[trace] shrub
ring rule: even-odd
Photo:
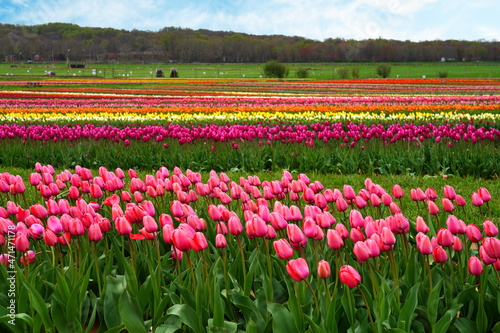
[[[444,70],[442,71],[438,71],[438,77],[441,78],[447,78],[448,76],[448,71]]]
[[[357,67],[353,67],[351,70],[351,74],[353,78],[358,79],[359,77],[359,67],[355,66]]]
[[[289,70],[287,69],[285,65],[274,60],[266,63],[264,67],[264,74],[266,77],[277,78],[282,78],[288,75]]]
[[[347,79],[349,76],[349,70],[346,68],[341,68],[337,69],[338,74],[340,79]]]
[[[298,78],[307,78],[309,77],[309,73],[307,69],[302,67],[297,69],[296,74]]]
[[[378,66],[376,70],[376,74],[383,78],[385,78],[389,77],[391,70],[391,66],[387,64],[382,64]]]

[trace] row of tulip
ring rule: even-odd
[[[210,172],[207,179],[190,170],[160,168],[156,173],[140,177],[132,168],[126,172],[119,168],[112,172],[101,166],[95,176],[91,170],[81,167],[56,173],[52,166],[37,163],[28,180],[8,173],[0,173],[0,250],[1,290],[13,290],[11,298],[0,298],[1,331],[32,331],[43,326],[46,331],[70,332],[90,330],[97,320],[102,330],[138,332],[244,330],[287,332],[360,330],[378,332],[390,330],[443,332],[450,328],[463,332],[498,330],[500,283],[500,241],[498,237],[498,214],[488,190],[483,187],[472,193],[458,193],[447,184],[439,195],[433,188],[404,190],[396,184],[388,191],[368,178],[358,191],[346,184],[341,190],[326,188],[303,173],[295,177],[285,170],[280,178],[262,181],[256,176],[240,177],[237,183],[223,173]],[[8,323],[10,304],[14,304],[13,326]]]
[[[134,126],[120,127],[88,125],[50,125],[40,126],[0,125],[0,138],[4,141],[0,148],[0,165],[28,168],[36,160],[62,167],[79,164],[90,165],[106,161],[110,167],[139,167],[143,169],[152,169],[167,162],[184,168],[199,168],[223,171],[234,169],[251,171],[274,170],[288,168],[305,172],[315,170],[326,173],[354,174],[363,173],[435,175],[439,174],[464,175],[487,178],[495,177],[498,172],[497,166],[498,130],[492,127],[468,124],[436,126],[430,123],[417,126],[412,124],[383,126],[346,123],[325,123],[308,125],[238,125],[184,126],[171,124],[166,126]]]
[[[98,123],[110,123],[122,126],[131,123],[149,124],[154,123],[216,123],[253,123],[262,121],[303,123],[303,124],[327,121],[332,122],[350,121],[355,122],[375,123],[410,122],[440,122],[485,121],[497,123],[500,115],[495,109],[487,110],[483,107],[469,107],[458,110],[450,106],[437,109],[429,108],[420,108],[409,110],[405,108],[390,108],[383,109],[368,107],[358,107],[353,109],[330,106],[332,107],[296,108],[283,109],[241,107],[237,108],[225,107],[220,109],[206,108],[112,108],[68,108],[64,109],[26,108],[12,108],[0,110],[0,120],[5,123],[35,123],[39,124],[50,123],[64,124],[81,122]]]
[[[89,93],[81,93],[76,88],[74,93],[63,92],[5,91],[0,92],[0,108],[15,108],[46,107],[53,108],[90,107],[168,107],[172,106],[179,107],[198,107],[207,106],[217,108],[229,106],[234,107],[267,107],[271,106],[278,107],[290,105],[299,106],[333,105],[338,106],[402,106],[421,105],[425,106],[442,105],[453,105],[457,108],[464,108],[468,105],[498,105],[500,101],[500,95],[450,95],[422,96],[418,95],[340,96],[312,96],[300,94],[285,96],[206,96],[167,96],[155,95],[155,90],[143,95],[131,94]]]

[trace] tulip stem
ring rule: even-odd
[[[357,287],[366,305],[368,314],[369,316],[370,321],[373,331],[374,332],[378,332],[375,327],[375,326],[371,313],[369,305],[365,296],[358,284],[358,286]]]
[[[266,239],[264,239],[264,241],[266,252],[267,262],[268,266],[269,282],[269,297],[270,297],[269,301],[273,302],[273,288],[272,281],[273,283],[272,271],[272,267],[271,260],[269,252],[269,247]]]
[[[454,285],[454,273],[453,264],[452,255],[452,251],[451,247],[448,247],[449,254],[450,260],[450,264],[451,272],[450,276],[451,284],[451,289],[453,293]]]
[[[300,295],[299,291],[298,282],[294,282],[295,286],[296,293],[297,297],[297,302],[299,314],[299,332],[303,325],[303,314],[300,299]]]
[[[195,293],[197,292],[196,283],[193,267],[192,265],[190,256],[188,252],[186,252],[186,256],[188,261],[188,265],[190,269],[191,275],[192,277],[193,291]]]
[[[240,234],[237,234],[237,240],[241,255],[242,262],[242,266],[244,278],[244,281],[246,278],[246,267],[245,263],[244,252],[242,247]]]
[[[484,216],[482,212],[481,206],[479,206],[480,213],[483,221],[485,220]]]
[[[59,244],[56,244],[56,249],[58,256],[60,260],[62,273],[63,277],[65,277],[65,273],[63,259],[62,254],[59,248]]]
[[[205,271],[206,277],[206,281],[210,281],[209,276],[207,265],[204,254],[204,250],[201,250],[203,260],[204,264]],[[209,298],[210,305],[213,309],[213,300],[211,294],[211,288],[208,288]]]
[[[94,253],[95,262],[95,266],[97,278],[98,283],[99,297],[102,297],[101,284],[100,279],[100,275],[98,265],[98,258],[97,254],[96,243],[94,242],[92,242]]]
[[[319,307],[317,298],[314,291],[313,290],[311,286],[307,280],[308,279],[304,279],[304,280],[306,284],[310,290],[314,298],[317,313],[319,314]]]
[[[156,237],[155,236],[154,241],[157,253],[158,259],[158,278],[159,278],[158,282],[159,290],[161,289],[162,275],[161,257],[160,252],[159,245]]]
[[[354,315],[354,311],[351,298],[350,288],[347,285],[345,286],[348,300],[349,306],[349,316],[351,320],[352,329],[350,330],[353,332],[355,332],[355,326],[356,323]]]
[[[29,267],[30,269],[29,264],[29,260],[28,251],[25,251],[23,254],[25,262],[25,265],[27,265],[27,268],[25,268],[25,274],[26,282],[29,283],[28,280]]]
[[[500,277],[497,270],[495,268],[494,270],[496,275],[499,282],[500,284]]]
[[[135,252],[133,243],[131,238],[129,236],[129,240],[130,254],[132,262],[132,266],[134,270],[135,271],[136,271],[136,267]]]
[[[481,314],[481,320],[482,324],[481,327],[483,328],[483,332],[484,332],[487,325],[484,320],[484,297],[482,289],[481,279],[481,275],[479,275],[477,276],[479,289],[481,300],[479,310],[479,311]]]
[[[468,257],[469,259],[469,246],[467,242],[466,234],[464,232],[463,236],[464,240],[464,246],[466,253],[466,261]],[[468,280],[469,275],[469,271],[467,268],[466,273],[466,280]],[[465,213],[465,210],[464,211]]]
[[[374,299],[376,296],[376,290],[375,281],[372,269],[370,263],[367,261],[365,261],[369,269],[370,274],[372,282],[373,296]]]
[[[489,219],[492,220],[491,209],[490,211],[489,201],[486,202],[487,206],[489,215]],[[24,192],[23,195],[24,197]]]
[[[327,282],[327,279],[324,279],[325,288],[325,292],[326,308],[326,313],[328,314],[329,307],[329,303],[330,299],[329,290]],[[498,277],[498,272],[497,275]],[[337,273],[336,275],[338,275]]]

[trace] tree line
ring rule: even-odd
[[[166,27],[158,31],[122,30],[110,28],[81,27],[75,24],[61,23],[50,23],[30,26],[6,24],[0,24],[0,61],[42,61],[103,62],[115,61],[130,62],[200,62],[208,63],[265,62],[272,60],[291,63],[298,62],[427,62],[444,60],[449,61],[500,61],[500,42],[496,41],[435,40],[418,42],[393,40],[380,38],[376,39],[358,40],[338,38],[329,38],[321,41],[295,36],[271,35],[254,35],[223,31],[213,31],[202,29],[194,30],[186,28]]]

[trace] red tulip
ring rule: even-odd
[[[399,185],[395,184],[392,189],[393,196],[398,199],[403,197],[404,195],[403,191]]]
[[[289,274],[292,278],[294,280],[298,282],[303,280],[308,277],[309,273],[309,269],[307,263],[303,258],[298,258],[300,259],[291,260],[288,262],[286,267]]]
[[[469,272],[473,275],[478,276],[482,274],[483,270],[483,266],[481,262],[476,256],[472,256],[469,260],[468,264]]]
[[[447,261],[447,257],[448,257],[446,252],[441,246],[437,246],[432,252],[434,261],[437,263],[443,263]]]
[[[360,228],[359,227],[357,228],[352,228],[350,234],[350,238],[354,243],[358,242],[366,240],[365,239],[365,237],[362,232]]]
[[[484,202],[487,202],[491,200],[491,196],[487,189],[483,187],[480,187],[478,191],[478,193],[481,198]]]
[[[205,235],[201,232],[196,232],[194,236],[193,237],[191,244],[191,248],[195,251],[199,251],[204,250],[208,247],[208,244]]]
[[[287,260],[288,259],[293,256],[293,250],[292,248],[286,239],[280,239],[273,242],[273,245],[275,249],[277,256],[281,259]]]
[[[179,228],[173,231],[171,236],[173,244],[174,244],[175,248],[183,252],[185,252],[191,249],[191,241],[190,243],[191,238],[188,233],[188,232],[183,229]]]
[[[360,242],[356,242],[354,246],[353,251],[360,264],[365,261],[369,259],[371,257],[371,253],[370,250],[367,245],[363,242],[359,241]]]
[[[490,258],[500,259],[500,239],[492,237],[490,238],[485,238],[482,246]]]
[[[495,237],[498,233],[498,229],[494,223],[488,220],[487,220],[483,223],[483,227],[485,234],[489,237]]]
[[[473,224],[470,224],[466,226],[466,232],[468,239],[472,242],[476,242],[476,243],[482,240],[482,238],[483,238],[480,230],[477,226]]]
[[[453,243],[454,238],[452,234],[448,229],[442,228],[438,230],[437,236],[438,242],[441,246],[446,247],[450,247],[454,244]]]
[[[150,233],[152,233],[158,230],[158,225],[152,216],[144,216],[142,220],[143,225],[146,231]]]
[[[227,246],[227,242],[225,236],[222,234],[218,234],[216,235],[215,244],[217,248],[223,248]]]
[[[7,254],[0,254],[0,264],[1,264],[5,267],[7,268],[9,266],[10,260],[10,256]]]
[[[478,193],[474,192],[473,191],[472,198],[472,204],[477,207],[479,207],[483,205],[484,203],[483,199],[480,197]]]
[[[331,272],[330,266],[328,262],[324,260],[320,260],[318,264],[318,277],[322,279],[326,279],[330,276]]]
[[[456,195],[456,199],[455,199],[458,206],[465,206],[466,204],[466,202],[464,198],[460,195]]]
[[[380,236],[383,243],[388,246],[392,246],[394,245],[396,241],[395,237],[393,233],[389,228],[383,226],[382,231]]]
[[[355,193],[353,189],[350,185],[346,185],[346,183],[343,187],[343,192],[345,199],[350,200],[354,200],[355,196],[356,197]]]
[[[444,211],[449,213],[453,212],[454,208],[454,206],[451,200],[447,199],[448,198],[443,198],[442,201],[443,209]]]
[[[417,242],[417,247],[420,252],[424,255],[429,255],[433,252],[433,248],[430,240],[428,236],[422,233],[419,233],[416,238]]]
[[[132,227],[130,222],[128,218],[124,216],[122,217],[120,217],[115,220],[115,227],[119,234],[123,236],[124,235],[129,235],[132,231]]]
[[[352,288],[356,287],[360,282],[361,281],[361,277],[359,273],[351,266],[347,265],[343,265],[339,272],[340,280],[340,281],[348,286]]]
[[[27,251],[27,253],[23,254],[23,255],[20,260],[21,264],[25,265],[33,263],[35,261],[35,257],[36,257],[34,252],[30,250],[31,251]]]
[[[29,242],[29,241],[26,235],[22,233],[17,233],[15,237],[14,238],[14,245],[17,251],[22,252],[24,252],[28,250],[30,245]]]
[[[444,188],[444,194],[445,198],[450,199],[448,200],[453,200],[457,197],[456,196],[454,189],[449,185],[445,185]]]
[[[339,233],[336,230],[332,229],[328,229],[327,234],[327,243],[330,248],[334,250],[340,249],[344,244],[343,240]]]
[[[365,225],[365,220],[360,212],[356,210],[352,209],[350,212],[349,217],[350,224],[352,228],[357,228],[359,227],[363,228]]]
[[[88,230],[88,236],[90,241],[94,241],[95,242],[100,241],[103,237],[102,232],[98,224],[96,223],[92,224],[91,224]]]
[[[416,228],[417,232],[421,232],[425,234],[429,231],[429,227],[427,226],[425,222],[421,216],[418,216],[416,220]]]
[[[348,209],[348,206],[346,201],[341,197],[338,197],[336,201],[336,207],[339,212],[342,212]]]
[[[428,201],[428,207],[430,216],[431,215],[437,215],[439,213],[439,209],[435,202],[433,201]]]

